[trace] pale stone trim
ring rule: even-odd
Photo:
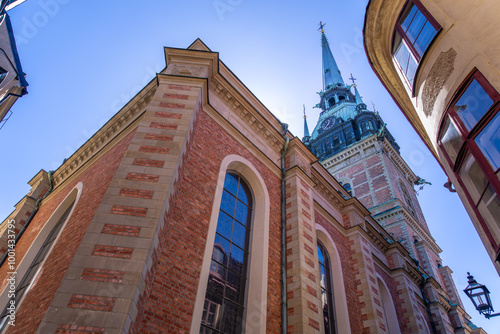
[[[345,288],[342,272],[342,268],[338,251],[336,246],[329,234],[321,225],[317,224],[315,226],[317,239],[324,245],[327,250],[329,257],[330,257],[331,275],[333,287],[335,314],[337,325],[337,333],[351,333],[348,310],[346,301]],[[317,257],[315,262],[318,262]]]
[[[246,310],[243,321],[245,333],[266,333],[267,301],[269,230],[269,223],[270,201],[268,192],[263,179],[257,170],[248,160],[236,155],[228,155],[223,160],[220,167],[206,242],[204,257],[202,262],[199,282],[193,314],[190,333],[195,334],[199,333],[210,267],[211,259],[225,176],[228,171],[236,171],[247,181],[254,198],[253,218],[250,239],[250,246],[246,304]]]
[[[384,313],[386,320],[387,329],[389,334],[399,334],[401,333],[392,297],[386,284],[384,280],[377,273],[376,275],[378,281],[379,293]]]

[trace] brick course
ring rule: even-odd
[[[118,258],[130,259],[132,257],[133,249],[133,248],[102,245],[95,245],[95,246],[91,254],[97,256],[111,257]]]

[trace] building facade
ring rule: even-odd
[[[0,129],[10,117],[11,112],[11,108],[18,98],[27,94],[27,88],[28,84],[25,78],[25,74],[23,71],[18,53],[13,30],[9,15],[6,12],[11,9],[23,2],[23,1],[2,0],[0,3],[0,88]]]
[[[382,333],[485,333],[471,324],[453,284],[449,267],[432,265],[432,259],[419,265],[415,259],[431,253],[428,240],[420,240],[408,249],[395,232],[389,232],[378,222],[385,213],[373,216],[363,203],[351,195],[322,165],[304,143],[289,132],[203,42],[197,40],[187,49],[165,48],[166,67],[107,123],[54,172],[39,172],[29,183],[33,190],[16,205],[16,210],[3,222],[0,249],[3,255],[0,268],[2,333]],[[387,131],[361,137],[353,146],[374,138],[378,148],[397,147]],[[397,225],[406,208],[385,219]],[[379,121],[379,117],[362,108],[365,121]],[[361,193],[353,176],[352,191]],[[395,163],[387,157],[387,165]]]
[[[490,26],[500,12],[500,5],[494,1],[479,1],[473,5],[448,1],[419,0],[399,1],[371,0],[367,7],[364,30],[365,49],[373,69],[415,129],[444,169],[450,180],[445,186],[458,193],[496,269],[500,274],[500,177],[500,129],[499,99],[500,83],[498,54],[492,48],[500,37]]]

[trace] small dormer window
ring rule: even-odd
[[[339,102],[344,101],[346,98],[344,95],[339,95]]]

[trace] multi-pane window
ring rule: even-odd
[[[407,208],[414,217],[416,218],[416,212],[410,194],[407,189],[405,185],[400,180],[400,187],[403,194],[403,197]]]
[[[438,143],[446,154],[446,158],[465,190],[468,198],[477,214],[482,220],[494,226],[500,221],[500,200],[498,196],[500,192],[500,119],[500,95],[479,71],[475,71],[466,81],[452,102],[443,120]]]
[[[395,28],[393,51],[393,55],[401,70],[411,87],[412,87],[416,71],[419,63],[424,53],[440,28],[439,24],[432,18],[418,1],[414,0],[410,0],[405,6]]]
[[[334,310],[332,282],[331,278],[331,274],[330,259],[326,249],[322,243],[318,240],[317,242],[318,250],[319,270],[320,274],[321,296],[323,315],[325,331],[325,334],[331,334],[336,333],[336,325],[334,316],[335,310]]]
[[[16,307],[19,307],[22,299],[25,294],[30,288],[33,282],[37,276],[44,262],[51,250],[53,243],[57,238],[74,204],[74,201],[59,219],[48,235],[38,252],[30,266],[17,286],[16,289],[14,298]],[[7,304],[0,317],[0,329],[4,329],[7,322],[8,315]]]
[[[224,187],[218,219],[207,288],[200,331],[200,333],[242,333],[245,298],[245,292],[247,284],[247,268],[250,230],[252,211],[252,197],[249,188],[243,178],[236,174],[227,172],[224,183]]]

